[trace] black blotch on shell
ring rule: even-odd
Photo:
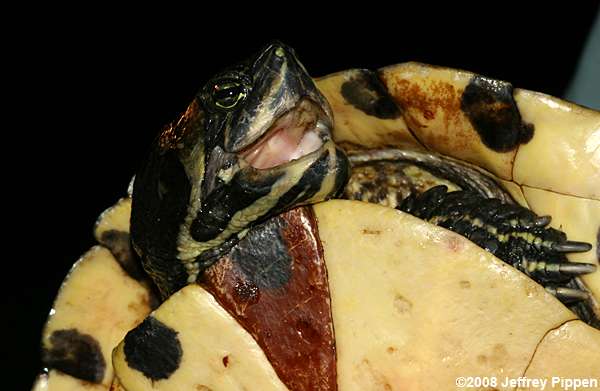
[[[128,232],[113,230],[104,231],[99,239],[100,243],[108,248],[118,262],[128,275],[137,280],[142,280],[147,276],[142,267],[140,259],[131,247],[130,236]]]
[[[367,115],[374,116],[381,119],[391,119],[398,118],[401,114],[399,109],[380,80],[375,72],[368,70],[358,70],[356,74],[342,84],[341,89],[341,94],[347,102],[359,110],[363,111]]]
[[[55,369],[79,379],[94,383],[101,383],[104,377],[106,365],[99,342],[95,338],[90,335],[81,333],[76,329],[64,329],[54,331],[49,338],[50,347],[42,349],[42,360],[45,366],[49,368]]]
[[[125,358],[128,366],[143,373],[145,377],[149,378],[153,381],[169,378],[179,367],[182,355],[182,348],[179,340],[177,336],[177,332],[150,315],[136,328],[127,333],[124,339],[124,348]]]
[[[491,149],[498,152],[505,152],[513,150],[521,144],[526,143],[533,137],[534,129],[533,125],[522,122],[520,113],[513,96],[513,88],[511,84],[504,82],[487,78],[478,75],[473,77],[465,89],[461,99],[461,108],[481,138],[482,142]]]
[[[254,285],[260,289],[275,289],[283,286],[288,282],[291,277],[292,272],[291,268],[292,260],[281,232],[284,221],[277,217],[253,228],[247,234],[233,249],[231,253],[231,258],[235,266],[241,270],[248,279],[250,284]]]

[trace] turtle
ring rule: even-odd
[[[64,283],[43,335],[43,362],[52,370],[35,384],[41,390],[66,379],[51,373],[62,373],[91,384],[108,386],[114,381],[110,349],[120,378],[133,371],[153,384],[170,379],[182,364],[182,344],[167,315],[184,311],[187,304],[215,308],[215,300],[227,310],[213,319],[216,325],[237,322],[254,337],[273,365],[272,371],[288,389],[336,389],[336,351],[330,306],[330,291],[315,214],[310,205],[337,198],[377,204],[389,214],[407,212],[428,222],[461,234],[490,253],[537,281],[588,323],[598,328],[598,278],[590,251],[595,245],[598,258],[600,203],[598,148],[600,113],[541,94],[515,89],[510,84],[465,72],[410,62],[375,71],[355,69],[312,80],[291,47],[274,41],[252,59],[229,68],[209,80],[181,116],[162,130],[128,190],[129,195],[100,216],[95,233],[100,244],[77,263]],[[96,284],[108,292],[81,298],[80,309],[128,301],[127,309],[110,316],[115,331],[101,340],[72,326],[77,311],[66,317],[63,301]],[[295,317],[295,327],[274,337],[273,308]],[[554,152],[555,161],[538,168],[534,163],[559,141],[569,146]],[[556,180],[556,168],[576,167],[568,184]],[[236,342],[252,350],[257,342],[234,333]],[[306,349],[302,361],[290,353],[290,347]],[[381,230],[363,229],[364,235],[381,235]],[[230,367],[230,357],[222,357],[222,366]],[[450,235],[454,248],[464,243]],[[411,305],[396,297],[400,309]],[[94,279],[115,275],[98,284]]]

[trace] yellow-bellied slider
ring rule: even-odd
[[[570,276],[551,292],[564,299],[581,299],[573,309],[590,322],[597,320],[597,272],[572,279],[595,268],[560,260],[558,270],[544,265],[544,245],[559,254],[591,248],[546,227],[551,222],[573,239],[597,245],[600,114],[544,95],[512,89],[511,85],[459,71],[408,63],[378,71],[351,70],[316,80],[317,90],[290,48],[275,42],[244,66],[234,67],[211,79],[180,119],[163,130],[133,185],[133,202],[128,196],[102,215],[95,230],[100,245],[77,263],[62,287],[43,335],[43,359],[50,372],[39,378],[35,389],[66,389],[81,386],[132,390],[196,388],[200,390],[249,388],[306,390],[363,389],[416,385],[424,389],[453,387],[445,382],[462,371],[481,376],[502,372],[515,377],[548,363],[549,356],[536,355],[536,346],[577,352],[576,343],[599,344],[600,337],[536,283],[462,237],[388,207],[397,207],[418,215],[442,226],[456,206],[465,210],[462,220],[470,227],[484,228],[499,242],[514,236],[524,248],[541,247],[527,271]],[[591,374],[595,351],[582,351],[569,363],[551,362],[558,373]],[[313,209],[304,206],[340,195],[382,203],[387,207],[349,201],[329,201]],[[435,215],[427,212],[455,197],[456,204]],[[569,336],[568,340],[547,337],[556,327]],[[555,180],[558,168],[572,176],[568,182]],[[500,196],[505,203],[490,204],[482,194]],[[347,185],[349,154],[353,172]],[[536,166],[552,155],[556,162]],[[588,251],[580,259],[594,262]],[[512,200],[538,214],[508,203]]]

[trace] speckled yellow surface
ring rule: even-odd
[[[338,383],[341,390],[441,390],[454,389],[455,379],[460,376],[517,377],[522,375],[529,364],[538,344],[550,330],[576,317],[536,283],[462,237],[398,211],[372,204],[338,200],[320,204],[315,207],[329,275],[338,362]],[[600,351],[592,349],[577,357],[577,346],[571,346],[574,360],[600,360]],[[560,366],[560,359],[537,352],[536,363],[552,362]],[[598,337],[600,331],[589,328],[588,332]]]

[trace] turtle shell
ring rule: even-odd
[[[568,254],[569,260],[599,264],[600,257],[600,113],[545,94],[514,88],[509,83],[487,78],[465,71],[409,62],[373,71],[358,69],[345,71],[316,79],[317,85],[331,104],[335,117],[334,139],[347,151],[362,149],[397,148],[434,151],[475,165],[488,171],[517,202],[538,214],[552,216],[551,226],[564,231],[570,239],[592,243],[592,252]],[[597,300],[600,296],[600,272],[583,275],[581,279]]]
[[[138,325],[158,303],[148,280],[136,269],[132,269],[131,254],[129,247],[129,216],[131,212],[131,200],[124,197],[100,216],[95,228],[95,236],[100,244],[91,249],[75,262],[62,284],[42,333],[42,361],[48,372],[39,376],[33,390],[66,390],[83,388],[93,390],[106,390],[112,383],[114,376],[111,355],[112,350],[128,331]]]
[[[170,297],[115,348],[113,360],[120,388],[130,391],[160,389],[232,390],[258,387],[262,390],[371,390],[404,387],[415,389],[448,389],[458,376],[466,372],[482,377],[494,377],[501,373],[507,377],[530,376],[548,377],[548,373],[587,377],[594,373],[600,345],[600,332],[584,324],[539,285],[460,236],[390,208],[356,201],[335,200],[319,204],[314,208],[328,273],[331,301],[332,324],[335,331],[336,371],[302,386],[301,376],[291,368],[277,368],[277,360],[265,346],[265,336],[258,336],[237,318],[236,310],[205,284],[189,285]],[[289,328],[288,313],[279,313],[279,319],[270,318],[270,331]],[[288,342],[284,347],[299,354],[303,347]],[[570,355],[570,360],[556,360],[556,352]],[[315,336],[309,332],[303,345],[310,346]],[[294,385],[286,375],[291,372],[299,375]],[[314,360],[304,353],[298,355],[308,362]],[[240,300],[241,307],[254,305]]]
[[[129,246],[130,198],[124,198],[100,217],[94,234],[101,245],[78,262],[62,287],[43,335],[44,352],[53,360],[50,372],[39,377],[35,390],[52,390],[80,386],[129,390],[190,388],[202,390],[224,389],[261,384],[261,389],[390,389],[397,384],[416,384],[428,389],[445,387],[443,382],[462,374],[437,367],[438,378],[423,370],[425,363],[454,361],[454,369],[479,368],[481,375],[510,364],[516,377],[526,372],[533,376],[548,365],[571,376],[578,370],[550,360],[555,351],[570,351],[580,363],[599,359],[580,347],[600,344],[596,331],[578,321],[561,304],[520,273],[456,235],[388,208],[347,201],[332,201],[316,207],[316,220],[306,225],[312,213],[305,208],[282,217],[292,227],[305,224],[305,229],[288,231],[288,244],[305,243],[327,261],[327,271],[319,262],[311,269],[298,262],[296,268],[315,278],[308,286],[299,288],[285,315],[296,313],[294,334],[268,342],[281,327],[276,317],[262,317],[282,295],[257,294],[253,286],[244,283],[227,261],[207,273],[209,280],[183,289],[146,317],[156,305],[152,284],[138,267]],[[377,71],[349,70],[315,80],[332,107],[335,118],[334,140],[347,150],[397,148],[435,151],[474,164],[490,172],[520,204],[542,215],[553,215],[552,225],[565,231],[571,239],[593,243],[595,258],[588,254],[569,254],[570,259],[598,263],[600,227],[600,113],[546,95],[512,88],[510,84],[477,76],[471,73],[409,62]],[[387,256],[398,250],[407,255],[414,245],[443,257],[450,251],[464,251],[481,263],[465,276],[454,269],[438,269],[431,263],[419,264],[419,254],[407,256],[400,267]],[[416,301],[394,288],[378,271],[388,268],[398,285],[415,286]],[[60,347],[60,331],[76,330],[82,353],[73,352],[70,342]],[[600,297],[600,273],[583,276],[583,281],[596,298]],[[470,318],[466,308],[492,308],[482,323]],[[114,294],[127,285],[129,292],[109,300],[94,291],[98,287]],[[437,280],[445,280],[430,296],[416,288]],[[322,297],[310,312],[298,311],[299,303],[312,301],[312,295]],[[301,343],[307,349],[300,360],[285,360],[286,351],[296,352]],[[196,371],[189,359],[210,360],[207,371]],[[366,255],[378,249],[381,268],[372,268]],[[471,305],[452,305],[452,293],[466,295]],[[84,273],[85,266],[107,272],[104,281],[88,280],[102,273]],[[75,297],[88,298],[75,308],[66,310],[63,304]],[[455,353],[468,350],[463,344],[479,347],[462,362]],[[518,298],[497,306],[489,304],[498,298],[516,294]],[[255,314],[247,309],[266,297],[269,301]],[[310,369],[315,376],[302,376],[302,369],[317,362],[323,366]],[[400,372],[394,369],[389,358],[400,359],[406,364]],[[372,310],[382,310],[384,302],[391,315],[368,314]],[[311,252],[300,246],[293,262]],[[398,319],[407,325],[390,337]],[[159,367],[147,366],[148,357],[158,357]],[[466,333],[460,317],[474,321]],[[136,349],[145,354],[135,366]],[[119,381],[113,381],[113,358]],[[317,235],[311,233],[311,224],[319,226]],[[326,322],[309,318],[318,313]],[[204,382],[185,383],[201,376]],[[199,347],[199,339],[213,341]],[[107,315],[114,308],[120,316]],[[580,365],[585,375],[592,370]]]

